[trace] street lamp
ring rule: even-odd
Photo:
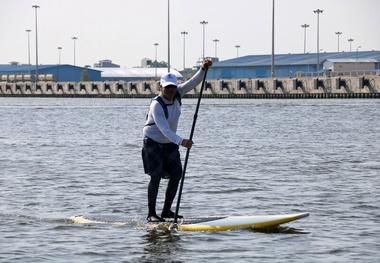
[[[157,77],[157,47],[159,44],[158,43],[154,43],[155,49],[155,80]]]
[[[239,49],[241,46],[240,45],[236,45],[235,47],[237,50],[237,59],[239,56]]]
[[[358,51],[360,47],[361,49],[361,46],[358,46],[356,50],[356,75],[358,75]]]
[[[169,74],[171,66],[170,59],[170,0],[168,0],[167,2],[167,6],[168,12],[167,10],[168,15],[167,19],[168,25],[168,58],[167,69]]]
[[[313,11],[313,12],[317,14],[317,71],[319,71],[319,65],[320,67],[319,62],[319,14],[324,12],[323,11],[323,10],[318,9]]]
[[[205,25],[209,23],[206,21],[202,21],[199,23],[203,25],[203,53],[202,58],[204,61],[205,55]]]
[[[306,29],[310,26],[308,24],[304,24],[300,26],[303,28],[304,28],[304,53],[306,53]]]
[[[213,42],[215,42],[215,58],[217,58],[217,43],[220,41],[218,39],[214,39]]]
[[[351,39],[348,39],[348,40],[350,44],[350,53],[352,50],[352,41],[353,43],[354,39],[349,38]]]
[[[33,5],[32,8],[35,8],[35,28],[36,44],[36,76],[35,81],[38,82],[38,39],[37,22],[37,8],[39,8],[41,7],[37,5]]]
[[[307,54],[308,64],[308,74],[310,71],[310,67],[309,69],[310,63],[310,59],[309,54],[313,51],[309,51],[305,54]]]
[[[272,3],[272,46],[271,63],[271,77],[274,78],[275,76],[275,59],[274,54],[275,56],[274,46],[275,42],[274,38],[274,34],[275,24],[274,26],[275,20],[275,0],[273,0]]]
[[[62,47],[58,47],[59,59],[59,66],[61,63],[61,53]]]
[[[338,37],[338,49],[337,49],[339,53],[339,43],[340,35],[343,33],[341,32],[335,32],[335,33]]]
[[[185,69],[185,38],[188,33],[189,32],[183,31],[181,33],[183,36],[183,69]]]
[[[26,31],[28,35],[28,63],[29,71],[29,75],[31,74],[31,70],[30,55],[30,34],[31,30],[29,29],[26,30]]]
[[[74,67],[76,64],[76,39],[77,41],[78,37],[72,37],[72,39],[74,43]]]

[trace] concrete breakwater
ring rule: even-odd
[[[369,76],[343,77],[326,77],[314,78],[310,77],[288,78],[241,79],[223,80],[207,80],[203,92],[203,97],[208,98],[380,98],[380,76],[374,75]],[[159,86],[157,81],[145,81],[127,82],[123,81],[101,82],[51,82],[47,81],[38,83],[28,82],[0,82],[0,97],[85,97],[94,98],[98,97],[111,98],[150,98],[159,93]],[[186,97],[195,98],[199,96],[200,84],[198,87],[187,94]]]

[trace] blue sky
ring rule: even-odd
[[[59,57],[58,47],[62,47],[61,54],[61,64],[74,64],[74,41],[72,37],[79,37],[76,41],[76,66],[92,65],[100,60],[109,59],[123,67],[140,66],[143,58],[155,58],[156,48],[153,43],[157,43],[157,61],[167,61],[168,48],[167,25],[167,0],[4,0],[0,0],[1,19],[0,34],[0,64],[6,64],[13,61],[28,63],[28,34],[25,30],[30,28],[31,63],[35,65],[35,10],[31,5],[39,5],[38,14],[38,40],[39,64],[57,64]],[[218,39],[217,46],[217,56],[222,60],[253,54],[271,54],[272,16],[272,0],[170,0],[171,66],[179,70],[183,69],[183,38],[182,31],[188,32],[185,39],[185,59],[186,67],[194,66],[203,53],[203,27],[200,22],[207,21],[205,28],[205,56],[215,56],[215,44],[214,39]],[[319,16],[320,24],[320,52],[336,52],[338,48],[338,37],[334,32],[343,32],[340,36],[340,51],[349,52],[350,45],[347,39],[352,38],[352,51],[356,51],[357,47],[361,46],[360,50],[380,50],[380,18],[378,14],[380,7],[380,0],[275,0],[275,54],[304,53],[304,30],[300,25],[308,24],[306,31],[306,51],[316,52],[317,15],[312,11],[318,9],[324,10]]]

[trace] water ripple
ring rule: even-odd
[[[310,212],[310,217],[283,226],[262,231],[244,230],[222,232],[176,233],[147,229],[142,227],[146,214],[146,191],[148,176],[143,174],[141,160],[141,131],[150,99],[82,99],[0,98],[2,125],[0,132],[0,209],[1,235],[0,262],[269,262],[377,262],[379,257],[380,183],[378,158],[380,154],[379,100],[202,100],[194,137],[195,145],[190,155],[181,202],[180,213],[189,216],[272,214],[299,212]],[[74,224],[67,218],[80,214],[123,219],[128,224]],[[191,127],[196,101],[186,99],[178,133],[187,138]],[[165,193],[165,180],[159,192],[157,209],[161,209]]]

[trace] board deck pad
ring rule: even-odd
[[[202,223],[206,223],[210,221],[218,220],[223,219],[229,217],[227,216],[206,216],[202,217],[195,217],[179,218],[177,219],[177,223],[180,224],[193,224]],[[165,221],[164,223],[174,223],[174,218],[165,218],[164,217]]]
[[[244,228],[257,229],[263,229],[276,226],[283,224],[309,216],[309,213],[297,213],[295,214],[262,215],[250,216],[213,216],[199,217],[179,218],[176,225],[178,230],[183,231],[224,231]],[[78,216],[74,216],[69,218],[70,221],[74,223],[85,224],[96,224],[134,225],[149,229],[171,229],[174,223],[174,219],[164,219],[167,221],[157,223],[144,221],[142,224],[141,220],[128,220],[119,218],[111,217]]]

